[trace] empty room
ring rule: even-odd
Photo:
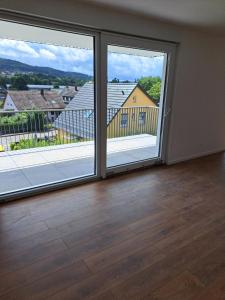
[[[225,300],[225,8],[225,0],[125,0],[48,0],[44,1],[22,0],[0,0],[0,300]]]

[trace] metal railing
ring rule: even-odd
[[[35,110],[13,111],[0,111],[0,151],[6,151],[40,147],[88,141],[94,140],[95,134],[95,113],[93,109],[66,110]],[[158,115],[158,107],[129,107],[125,108],[107,108],[107,137],[112,138],[136,135],[141,134],[147,134],[156,135],[157,131]]]
[[[158,115],[159,107],[124,107],[122,108],[108,108],[107,113],[107,124],[108,122],[107,130],[107,137],[109,138],[129,136],[142,134],[146,134],[157,135]]]

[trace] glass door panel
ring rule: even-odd
[[[85,177],[95,174],[95,102],[94,37],[90,35],[74,33],[19,24],[4,21],[0,21],[0,183],[0,196],[12,192]]]
[[[160,156],[161,123],[161,116],[163,101],[164,82],[167,57],[166,53],[121,46],[108,45],[107,52],[107,71],[108,75],[107,90],[107,168],[115,167],[119,166],[157,158]]]

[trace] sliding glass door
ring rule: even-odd
[[[107,73],[106,91],[107,95],[106,114],[106,161],[107,173],[125,170],[130,168],[154,163],[163,160],[163,137],[163,133],[167,125],[164,119],[166,106],[168,111],[169,101],[166,102],[166,87],[169,68],[168,63],[171,58],[174,48],[163,43],[157,42],[147,41],[143,39],[111,35],[104,35],[105,51],[107,52],[105,73]]]
[[[148,165],[165,160],[167,150],[168,118],[171,107],[173,72],[175,48],[172,44],[133,37],[105,33],[58,23],[49,23],[45,20],[29,20],[29,24],[18,22],[0,19],[0,200],[10,199],[16,196],[93,179],[104,178],[109,174]]]
[[[4,21],[0,21],[0,183],[0,194],[4,194],[26,190],[70,180],[77,180],[96,175],[95,150],[96,120],[95,89],[95,58],[94,54],[95,42],[95,36],[90,34],[69,32],[19,24]]]

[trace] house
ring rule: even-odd
[[[62,96],[63,100],[65,104],[69,104],[70,102],[74,97],[77,93],[79,89],[77,86],[68,86],[64,87],[60,92],[59,95]]]
[[[40,90],[38,91],[44,90],[49,91],[53,89],[53,85],[45,85],[31,84],[27,84],[28,91],[29,90],[33,90],[31,91]]]
[[[5,111],[14,111],[33,110],[31,109],[38,110],[53,110],[48,112],[48,116],[50,120],[54,120],[58,115],[58,113],[54,110],[62,109],[66,108],[62,98],[62,97],[55,92],[51,91],[42,90],[40,91],[8,91],[7,94],[4,104],[3,109]]]
[[[56,87],[53,85],[37,84],[27,84],[27,86],[28,90],[33,91],[39,91],[43,90],[50,91],[54,91],[58,93],[59,95],[61,92],[65,87],[64,85],[60,85],[57,87]]]
[[[54,85],[38,84],[27,84],[27,89],[30,91],[42,91],[40,90],[49,91],[54,91],[58,93],[59,93],[66,87],[63,85],[61,85],[56,88],[55,87]],[[8,90],[10,90],[11,86],[11,84],[8,84],[6,85]]]
[[[4,103],[6,97],[7,91],[5,88],[0,86],[0,110],[2,110]]]
[[[7,94],[4,104],[3,108],[5,111],[10,110],[18,111],[22,110],[39,109],[45,110],[43,109],[53,109],[51,110],[58,109],[64,109],[65,105],[63,101],[61,96],[54,92],[50,91],[45,91],[41,90],[43,91],[8,91]]]
[[[0,101],[4,100],[6,96],[7,92],[7,90],[3,87],[0,86]]]
[[[108,101],[107,116],[107,134],[109,138],[124,136],[124,135],[146,133],[155,134],[157,129],[157,121],[158,108],[154,102],[147,93],[143,90],[139,84],[135,83],[108,83],[108,93],[107,97]],[[67,106],[67,110],[61,114],[56,120],[54,124],[56,127],[69,133],[76,136],[87,139],[93,139],[95,134],[94,125],[94,85],[92,82],[88,82],[83,86]]]

